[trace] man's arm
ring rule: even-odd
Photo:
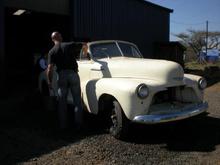
[[[52,88],[53,72],[54,65],[53,64],[49,64],[47,70],[47,74],[48,84],[49,88]]]
[[[53,49],[49,51],[48,56],[48,65],[46,73],[47,75],[48,85],[51,90],[52,87],[53,74],[54,64],[54,58],[55,52],[54,54],[54,49]]]
[[[88,47],[87,43],[84,43],[82,47],[82,49],[83,57],[88,59],[89,61],[90,59],[90,57],[88,51]]]

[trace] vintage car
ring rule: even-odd
[[[111,41],[99,41],[87,43],[88,47],[87,55],[81,50],[78,61],[80,79],[81,79],[82,100],[85,108],[89,113],[96,114],[103,114],[106,119],[110,121],[109,128],[110,132],[114,137],[119,138],[127,132],[128,123],[131,122],[146,124],[153,124],[162,123],[185,119],[205,112],[209,106],[203,99],[204,89],[206,88],[207,84],[205,79],[199,76],[188,74],[184,74],[183,68],[177,63],[165,60],[144,59],[136,45],[123,41],[109,40]],[[44,93],[47,86],[45,73],[42,73],[39,80],[40,91]],[[57,96],[57,86],[56,82],[57,78],[56,73],[54,73],[54,92],[50,92],[50,96]],[[72,101],[71,95],[69,95],[68,100]]]

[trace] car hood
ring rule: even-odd
[[[177,63],[165,60],[158,60],[150,59],[136,58],[120,57],[116,57],[118,58],[105,59],[101,59],[96,61],[96,62],[101,64],[103,72],[107,72],[110,78],[111,77],[130,78],[151,79],[165,82],[182,82],[184,74],[184,72],[181,66]]]

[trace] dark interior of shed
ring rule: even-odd
[[[46,55],[50,49],[54,45],[51,41],[50,36],[53,31],[58,31],[62,33],[64,40],[70,40],[70,25],[68,16],[52,14],[35,12],[31,11],[26,11],[20,15],[14,15],[14,12],[18,9],[6,8],[5,11],[5,37],[6,53],[5,57],[6,67],[6,80],[8,87],[8,89],[13,90],[12,87],[27,89],[33,87],[33,84],[37,84],[33,78],[34,76],[34,67],[37,56],[42,54]]]

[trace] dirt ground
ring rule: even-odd
[[[71,164],[75,165],[88,164],[150,164],[202,164],[207,165],[220,164],[220,81],[210,86],[205,92],[205,99],[209,102],[208,116],[201,116],[180,122],[168,124],[150,126],[136,125],[132,125],[128,138],[122,141],[117,140],[110,136],[106,130],[97,123],[95,116],[89,116],[86,122],[85,127],[81,132],[76,132],[72,129],[62,132],[56,129],[56,114],[52,111],[44,111],[38,103],[32,101],[29,96],[19,98],[15,96],[9,100],[5,101],[0,101],[0,107],[2,115],[0,117],[0,164],[22,164],[26,165],[49,164]]]

